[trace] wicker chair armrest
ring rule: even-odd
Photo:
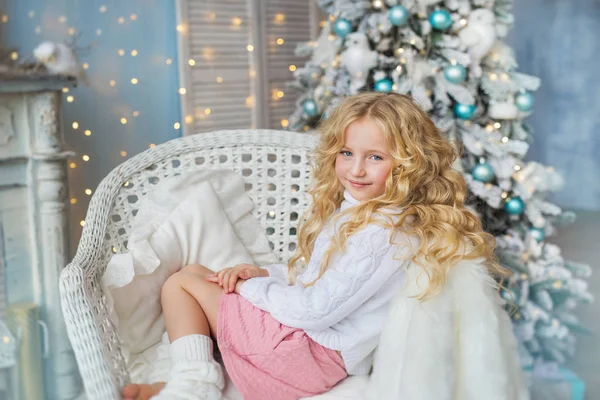
[[[61,272],[59,288],[63,313],[69,338],[73,347],[88,399],[121,399],[120,388],[129,383],[129,379],[124,358],[118,345],[118,338],[114,327],[108,320],[106,307],[103,301],[102,288],[93,278],[83,272],[93,266],[83,267],[73,262],[65,267]],[[113,361],[110,366],[107,360]]]

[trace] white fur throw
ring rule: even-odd
[[[529,396],[517,354],[517,347],[510,320],[495,289],[495,282],[488,274],[479,260],[471,261],[463,260],[454,267],[449,274],[443,291],[437,296],[423,303],[412,297],[427,286],[427,274],[420,274],[422,268],[413,264],[407,270],[407,285],[393,301],[387,321],[381,336],[369,385],[364,395],[364,399],[457,400],[527,400]]]

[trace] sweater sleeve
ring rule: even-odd
[[[365,230],[350,237],[344,252],[333,257],[330,265],[322,277],[311,286],[305,287],[297,281],[294,285],[285,285],[278,279],[270,277],[253,278],[243,283],[239,294],[258,308],[268,312],[278,321],[287,326],[318,331],[331,327],[354,311],[375,294],[378,290],[402,265],[403,260],[395,256],[399,249],[398,245],[389,245],[389,230],[378,226],[369,226]]]
[[[268,271],[270,277],[280,279],[286,282],[286,283],[289,282],[288,277],[288,266],[285,264],[271,264],[260,267],[260,268],[265,269]]]

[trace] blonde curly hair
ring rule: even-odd
[[[423,271],[428,275],[429,285],[418,298],[423,301],[440,292],[452,267],[462,259],[483,259],[489,274],[498,279],[509,275],[508,271],[498,263],[494,250],[496,245],[494,236],[482,230],[480,219],[464,206],[467,193],[467,186],[462,174],[452,168],[452,164],[460,155],[454,146],[442,137],[434,123],[410,96],[393,93],[366,92],[345,99],[319,127],[320,140],[311,157],[313,180],[308,192],[313,201],[300,220],[298,230],[298,248],[288,263],[289,278],[295,280],[299,260],[309,260],[318,235],[327,221],[340,206],[343,200],[344,187],[336,176],[335,167],[336,156],[343,149],[346,128],[352,123],[368,117],[378,124],[392,158],[393,166],[386,182],[384,194],[337,214],[336,219],[348,215],[349,219],[340,226],[322,260],[318,277],[305,286],[311,286],[325,273],[332,255],[343,250],[349,236],[373,223],[417,237],[420,244],[410,260],[423,267]],[[377,217],[377,211],[384,207],[397,218],[383,220]]]

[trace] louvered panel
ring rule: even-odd
[[[294,80],[293,72],[289,70],[291,65],[302,67],[307,61],[307,57],[299,57],[294,54],[296,46],[311,39],[311,24],[310,1],[271,0],[267,0],[265,9],[266,33],[267,74],[269,91],[267,95],[269,110],[268,122],[270,128],[277,129],[282,128],[282,120],[286,120],[289,115],[293,112],[298,94],[295,90],[287,87],[287,83]],[[284,93],[283,97],[276,95],[280,91]],[[283,39],[283,44],[278,44],[278,39]]]
[[[269,120],[269,127],[276,129],[280,129],[283,127],[282,120],[287,120],[291,112],[295,107],[296,97],[294,92],[290,89],[285,90],[286,81],[272,81],[270,86],[271,90]],[[279,88],[284,88],[284,97],[275,99],[274,97]]]
[[[178,0],[178,13],[183,23],[187,25],[186,35],[180,35],[180,75],[188,93],[181,99],[186,103],[182,118],[189,122],[189,118],[193,116],[193,123],[184,125],[186,134],[222,129],[252,128],[255,117],[251,106],[254,102],[253,97],[253,77],[249,77],[249,71],[253,69],[252,55],[247,48],[251,41],[251,16],[249,12],[248,0]],[[193,65],[189,65],[189,59],[194,59]]]

